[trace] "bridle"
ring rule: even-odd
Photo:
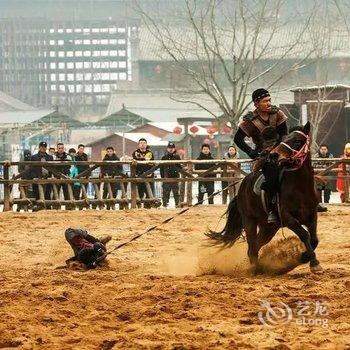
[[[293,166],[293,167],[288,169],[289,171],[298,169],[302,166],[310,151],[310,136],[301,131],[297,130],[296,130],[292,132],[294,132],[299,134],[305,137],[306,140],[304,145],[298,150],[297,150],[293,148],[285,142],[282,142],[278,145],[282,145],[291,151],[293,153],[288,157],[284,157],[279,160],[281,163],[281,161],[286,162],[286,158],[289,161],[287,162]],[[280,156],[281,155],[278,150],[278,146],[273,150],[272,149],[271,153],[276,153]]]

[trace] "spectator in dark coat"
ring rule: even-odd
[[[123,175],[123,168],[121,164],[109,164],[107,165],[101,166],[101,176],[102,178],[106,177],[113,178]],[[120,159],[116,154],[113,147],[111,146],[106,148],[106,154],[103,159],[103,161],[119,161]],[[116,182],[111,182],[110,184],[113,198],[117,198],[118,190],[120,190],[120,185]],[[107,184],[105,181],[103,191],[103,198],[105,199],[110,198],[111,200],[108,190]],[[107,209],[114,209],[116,206],[107,204]]]
[[[180,206],[179,205],[179,182],[164,182],[162,186],[163,188],[163,206],[166,207],[169,205],[170,194],[172,190],[176,207]],[[180,164],[176,164],[172,165],[162,165],[160,168],[161,178],[179,178],[179,172]],[[167,146],[167,151],[165,155],[160,160],[180,160],[180,156],[177,154],[175,145],[173,142],[169,142]]]
[[[64,162],[65,161],[72,161],[72,160],[71,156],[67,153],[65,151],[65,147],[63,143],[58,143],[57,146],[57,150],[55,154],[54,159],[56,161]],[[56,167],[56,169],[55,169],[57,173],[61,173],[69,178],[71,165],[61,165]],[[63,195],[65,200],[70,200],[68,188],[68,184],[58,184],[57,187],[58,194],[60,197],[60,191],[62,187]],[[66,205],[66,209],[72,209],[72,205]],[[58,175],[57,178],[61,178]]]
[[[33,161],[45,162],[54,160],[52,156],[47,153],[47,142],[39,142],[39,149],[38,153],[33,155],[31,159]],[[32,168],[31,178],[46,179],[52,176],[50,170],[49,172],[50,167],[45,167],[38,165],[34,165]],[[51,183],[43,185],[44,191],[44,196],[45,200],[50,200],[51,197],[52,187]],[[36,200],[39,200],[40,198],[38,185],[34,183],[33,186],[33,193]],[[33,211],[36,211],[40,208],[36,205],[33,209]]]
[[[329,203],[330,198],[331,194],[331,187],[329,182],[325,182],[327,183],[317,183],[316,187],[319,200],[320,203]],[[333,156],[329,151],[329,149],[327,145],[324,144],[320,146],[318,151],[315,156],[317,158],[333,158]],[[318,163],[314,163],[314,168],[326,168],[330,164],[326,162],[320,162]],[[323,197],[322,195],[323,192]]]
[[[214,181],[199,181],[198,184],[198,202],[202,201],[204,197],[204,193],[208,193],[207,194],[208,197],[212,195],[214,191]],[[203,144],[201,148],[201,152],[197,160],[210,160],[214,159],[211,154],[210,151],[210,146],[207,144]],[[196,164],[195,167],[196,170],[207,170],[211,168],[214,164]],[[214,204],[214,200],[213,197],[212,197],[208,199],[208,203],[210,204]],[[206,177],[216,177],[215,173],[211,173],[206,175]],[[202,176],[200,173],[198,176]]]
[[[78,146],[78,150],[75,156],[75,161],[78,162],[84,162],[88,161],[88,155],[84,152],[85,148],[86,147],[82,144],[79,144]],[[78,175],[89,169],[89,165],[79,165],[77,164],[76,166],[78,171]],[[84,185],[84,187],[86,193],[87,189],[88,184],[82,184],[81,189]],[[87,174],[84,178],[88,178],[90,175],[91,174]],[[81,198],[81,194],[79,190],[79,194],[78,199]]]

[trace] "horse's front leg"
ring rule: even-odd
[[[310,236],[310,242],[313,249],[314,250],[315,250],[317,246],[319,241],[317,235],[317,213],[315,209],[315,212],[311,215],[309,220],[308,221],[305,225],[307,228],[309,232]]]
[[[310,237],[309,233],[303,228],[299,221],[292,216],[288,213],[284,213],[285,218],[284,219],[284,224],[295,233],[304,244],[306,248],[306,252],[302,254],[302,262],[305,263],[310,261],[310,268],[311,272],[315,273],[323,271],[321,266],[319,262],[316,257],[313,247],[311,244]]]
[[[253,267],[253,270],[254,274],[258,274],[262,272],[258,261],[258,255],[259,249],[257,239],[257,223],[254,221],[248,221],[243,224],[244,228],[248,245],[248,255],[250,262]]]

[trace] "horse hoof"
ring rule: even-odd
[[[320,264],[318,264],[314,266],[310,266],[310,268],[311,272],[316,274],[324,272],[323,271],[323,269]]]

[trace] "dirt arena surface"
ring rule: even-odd
[[[212,348],[243,349],[350,349],[350,207],[332,206],[329,212],[319,215],[319,238],[318,257],[325,271],[319,275],[310,274],[308,265],[303,265],[282,276],[251,276],[246,272],[245,242],[232,250],[217,252],[204,247],[203,233],[209,225],[214,230],[225,207],[196,207],[151,234],[146,235],[109,257],[108,266],[84,272],[63,268],[66,259],[72,255],[70,249],[63,236],[67,227],[79,227],[87,229],[95,236],[110,234],[114,238],[109,244],[110,249],[119,242],[174,214],[177,210],[94,211],[72,212],[0,213],[0,348],[35,349],[204,349]],[[283,301],[296,315],[299,303],[308,303],[310,312],[314,312],[316,304],[327,305],[326,315],[306,316],[307,320],[322,318],[327,325],[298,324],[298,315],[286,323],[276,314],[275,326],[264,325],[259,321],[258,313],[266,314],[260,300],[265,300],[277,307]],[[212,266],[205,271],[197,267],[204,265]],[[238,267],[231,268],[236,262]]]

